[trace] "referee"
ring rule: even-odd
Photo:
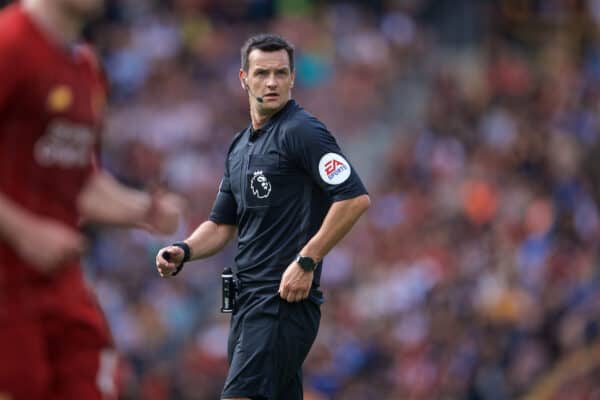
[[[156,256],[157,269],[163,278],[179,272],[184,262],[208,257],[220,251],[238,233],[238,246],[233,269],[237,290],[228,343],[229,369],[221,399],[238,400],[299,400],[303,399],[301,367],[317,335],[323,298],[319,285],[323,258],[349,231],[371,202],[358,175],[341,151],[335,139],[323,124],[291,99],[291,90],[294,84],[294,47],[278,35],[262,34],[248,39],[241,50],[240,84],[249,97],[251,124],[234,138],[227,154],[224,175],[210,216],[186,240],[161,249]]]

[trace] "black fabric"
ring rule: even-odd
[[[231,191],[227,170],[225,170],[224,176],[221,182],[217,196],[213,205],[209,219],[220,224],[231,225],[237,225],[237,217],[236,213],[237,207],[236,201]]]
[[[209,219],[217,223],[238,225],[238,247],[233,271],[242,281],[251,282],[278,283],[284,271],[308,241],[318,230],[332,202],[349,199],[367,193],[359,177],[340,149],[335,139],[321,122],[305,111],[291,99],[282,110],[270,119],[261,130],[253,131],[250,126],[235,137],[228,153],[223,180]],[[315,301],[322,301],[317,294],[322,269],[320,264],[315,271],[311,298]],[[342,176],[347,178],[340,182]]]
[[[309,300],[293,303],[288,303],[272,292],[274,288],[262,285],[255,287],[243,287],[238,294],[236,311],[232,315],[228,349],[230,368],[221,398],[244,397],[254,399],[281,400],[303,400],[301,367],[316,337],[320,321],[320,306]]]

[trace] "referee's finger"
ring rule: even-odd
[[[302,292],[296,291],[291,294],[289,302],[294,303],[300,301],[302,296]]]
[[[180,248],[176,246],[168,246],[160,251],[159,255],[165,260],[171,263],[173,263],[177,264],[183,260],[184,255],[184,251]]]
[[[174,264],[166,262],[167,261],[161,260],[157,260],[156,266],[159,271],[163,272],[166,270],[173,269],[174,267],[175,269]]]
[[[168,268],[159,268],[159,273],[161,277],[167,277],[172,275],[173,271],[172,269]]]
[[[176,267],[174,263],[170,262],[167,261],[161,258],[157,257],[157,270],[162,274],[172,273],[172,271],[174,271]]]
[[[169,263],[161,257],[159,256],[157,256],[156,261],[156,266],[160,268],[165,266]]]

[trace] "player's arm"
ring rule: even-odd
[[[78,197],[78,208],[83,221],[88,222],[106,224],[128,227],[139,227],[165,234],[173,233],[177,229],[181,212],[181,205],[179,199],[169,194],[158,194],[152,195],[148,193],[130,188],[121,184],[105,172],[98,172],[91,175],[91,176]]]
[[[69,260],[77,258],[85,249],[85,239],[79,232],[57,221],[35,215],[0,191],[0,240],[9,245],[22,260],[44,272],[51,272]],[[4,24],[0,28],[3,33],[0,37],[0,117],[9,112],[21,98],[29,71],[27,70],[28,62],[23,59],[22,48],[17,32]],[[0,128],[0,141],[2,141],[14,132]],[[3,262],[11,263],[11,259]]]
[[[57,221],[37,216],[22,207],[0,192],[0,239],[12,247],[17,254],[26,262],[44,272],[50,272],[70,259],[75,259],[81,255],[85,248],[85,239],[79,232]]]

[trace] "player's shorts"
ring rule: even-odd
[[[115,380],[116,358],[107,324],[95,298],[84,284],[80,271],[76,268],[55,281],[43,280],[18,284],[0,281],[0,400],[99,400],[116,399]]]
[[[230,367],[222,394],[222,399],[242,397],[258,400],[303,400],[301,367],[316,337],[320,321],[320,306],[311,300],[289,303],[281,299],[273,287],[259,287],[257,288],[242,288],[237,298],[237,307],[232,316],[228,347],[228,352]]]

